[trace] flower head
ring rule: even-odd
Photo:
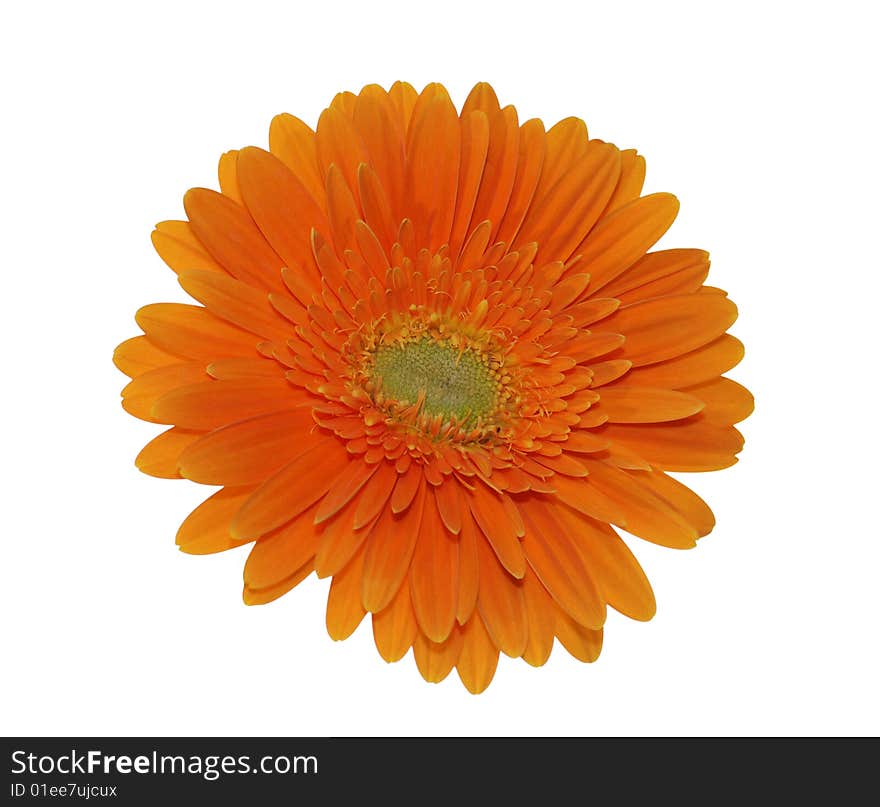
[[[538,119],[520,124],[513,106],[501,108],[491,87],[479,83],[458,113],[443,86],[432,84],[419,93],[399,82],[388,92],[374,85],[336,96],[313,130],[292,115],[279,115],[270,125],[270,151],[251,147],[222,155],[219,192],[197,188],[185,194],[186,221],[162,221],[152,235],[155,248],[199,305],[155,304],[136,314],[143,333],[117,347],[114,361],[132,380],[123,391],[123,407],[138,418],[171,426],[142,449],[136,464],[148,474],[222,486],[184,521],[176,539],[184,552],[210,553],[252,542],[244,573],[246,603],[274,601],[310,574],[332,578],[325,620],[332,638],[346,639],[369,612],[381,657],[397,661],[411,649],[424,679],[439,682],[455,667],[468,690],[479,693],[491,682],[500,652],[542,666],[556,639],[579,660],[596,660],[608,605],[635,619],[650,620],[656,607],[648,580],[614,527],[665,546],[685,548],[710,531],[715,520],[703,501],[666,471],[711,471],[733,465],[743,440],[733,425],[752,411],[751,395],[723,375],[742,358],[742,344],[727,333],[737,311],[724,292],[705,285],[709,255],[695,248],[647,252],[673,222],[679,205],[671,194],[640,195],[646,167],[641,155],[589,137],[583,121],[569,117],[546,131]]]

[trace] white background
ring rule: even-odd
[[[5,10],[2,37],[2,358],[3,563],[0,716],[1,734],[341,735],[878,734],[878,705],[878,341],[876,25],[872,3],[528,3],[254,2],[228,3],[29,3]],[[638,149],[648,158],[647,190],[677,193],[682,213],[661,245],[706,247],[713,253],[711,282],[728,290],[742,312],[733,330],[747,345],[747,359],[731,374],[755,391],[758,410],[742,427],[748,442],[736,468],[689,479],[714,507],[719,527],[693,551],[679,552],[630,541],[654,585],[660,608],[653,622],[641,625],[611,613],[601,660],[584,666],[559,649],[541,670],[503,657],[493,685],[479,698],[467,694],[454,673],[437,687],[423,683],[411,659],[387,666],[373,648],[368,622],[346,643],[332,643],[322,626],[327,582],[311,579],[275,604],[248,609],[239,600],[245,548],[212,557],[186,557],[173,546],[177,524],[207,492],[190,482],[154,480],[135,471],[132,459],[157,429],[123,414],[117,399],[125,380],[109,361],[114,345],[137,332],[132,313],[147,302],[185,299],[172,274],[152,251],[148,236],[155,221],[183,217],[181,195],[189,186],[215,186],[216,160],[225,149],[266,142],[270,117],[286,110],[313,124],[335,91],[397,80],[444,82],[459,105],[475,81],[487,79],[522,118],[584,117],[593,136]]]

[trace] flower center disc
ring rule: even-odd
[[[373,377],[380,384],[384,397],[393,399],[402,404],[415,404],[423,396],[421,411],[432,417],[439,415],[445,420],[454,418],[460,423],[479,418],[485,418],[495,411],[498,401],[498,381],[489,368],[488,356],[427,337],[418,340],[383,346],[375,351]]]

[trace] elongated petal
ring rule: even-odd
[[[682,389],[714,379],[736,366],[741,360],[744,354],[742,342],[729,334],[725,334],[701,347],[671,359],[649,365],[634,368],[615,383],[619,385],[629,385],[659,387],[671,389]]]
[[[525,559],[516,530],[509,517],[500,497],[481,485],[466,496],[475,521],[502,564],[514,577],[521,577],[525,570]]]
[[[253,490],[249,487],[243,488],[225,488],[212,495],[192,511],[183,522],[177,532],[176,543],[183,552],[190,554],[208,554],[222,551],[250,542],[246,539],[234,539],[231,534],[230,527],[233,518]]]
[[[675,548],[688,548],[693,546],[698,536],[695,529],[673,509],[639,482],[636,473],[618,468],[608,462],[585,459],[590,471],[589,483],[618,507],[623,514],[627,531],[650,541]]]
[[[326,625],[328,633],[333,640],[338,641],[346,639],[356,630],[366,613],[361,601],[361,588],[363,569],[364,553],[362,548],[349,563],[341,571],[334,575],[328,596],[326,612]]]
[[[280,277],[282,262],[278,255],[269,245],[244,207],[223,195],[210,190],[197,188],[189,191],[184,198],[184,206],[193,232],[216,262],[221,265],[234,277],[257,288],[279,291],[283,288]]]
[[[421,528],[426,495],[426,483],[422,481],[412,506],[399,516],[395,516],[390,509],[385,509],[372,531],[366,547],[362,592],[364,608],[373,613],[381,612],[389,603],[398,590],[408,571],[415,547]]]
[[[335,439],[327,438],[316,445],[312,445],[295,459],[282,468],[258,487],[239,512],[233,524],[233,534],[237,537],[256,537],[263,535],[297,517],[325,494],[346,462],[345,450]]]
[[[403,583],[389,605],[381,611],[372,615],[372,624],[375,645],[383,659],[388,662],[398,661],[404,656],[413,644],[418,633],[418,627],[411,602],[409,584]]]
[[[480,616],[475,613],[469,622],[462,627],[462,645],[456,667],[460,679],[469,692],[476,694],[483,692],[491,682],[497,667],[499,652],[490,637]]]
[[[141,419],[156,422],[152,412],[155,402],[165,394],[179,388],[208,379],[204,364],[199,361],[164,366],[140,375],[129,383],[122,391],[124,410]]]
[[[318,166],[314,131],[301,120],[290,114],[280,114],[272,120],[269,132],[270,151],[283,162],[288,169],[293,173],[315,200],[322,199],[324,186],[323,177]]]
[[[624,542],[610,526],[562,507],[557,511],[557,516],[566,529],[566,533],[585,564],[590,570],[602,600],[630,618],[646,621],[652,618],[656,610],[655,599],[648,579],[633,555]]]
[[[528,622],[528,640],[523,656],[524,660],[532,666],[542,666],[548,659],[552,650],[555,631],[555,609],[552,599],[534,572],[528,569],[523,579],[523,594]]]
[[[657,193],[637,199],[622,207],[598,223],[574,254],[582,254],[582,264],[591,276],[591,293],[595,294],[636,262],[666,232],[678,213],[679,203],[675,197],[666,193]]]
[[[556,612],[555,629],[556,635],[564,648],[575,658],[583,662],[594,662],[600,655],[603,639],[603,631],[590,629],[580,625],[561,609],[557,607]]]
[[[733,324],[737,316],[736,306],[728,298],[718,295],[679,295],[648,300],[621,308],[604,321],[603,326],[626,336],[621,357],[630,360],[636,367],[670,359],[706,345],[721,335]]]
[[[197,270],[206,271],[227,275],[226,269],[209,254],[203,245],[196,237],[188,221],[167,221],[158,223],[151,235],[151,241],[156,251],[165,263],[176,272]]]
[[[502,652],[514,658],[520,656],[525,650],[528,632],[528,624],[522,592],[522,584],[503,567],[486,540],[477,540],[479,562],[480,584],[477,606],[479,613],[495,645]]]
[[[743,386],[727,378],[719,378],[697,385],[686,387],[683,391],[704,402],[705,406],[703,414],[705,420],[720,425],[730,425],[738,423],[748,417],[754,409],[754,399],[751,393]]]
[[[202,271],[186,271],[180,273],[178,278],[181,286],[194,298],[203,304],[211,312],[224,320],[264,339],[275,339],[282,342],[294,335],[289,322],[271,305],[267,292],[258,290],[224,274]]]
[[[458,182],[461,140],[459,120],[449,98],[439,96],[426,105],[422,115],[413,120],[412,143],[407,166],[405,210],[415,224],[419,245],[434,251],[448,241],[454,217]]]
[[[719,426],[698,417],[672,423],[647,426],[638,424],[608,424],[602,431],[608,438],[639,455],[649,462],[665,470],[686,472],[718,470],[733,465],[743,445],[742,435],[734,428]]]
[[[313,524],[313,511],[309,510],[272,534],[259,539],[253,547],[245,565],[244,576],[246,584],[254,588],[263,588],[276,584],[314,557],[320,537],[320,530]]]
[[[580,624],[595,629],[601,628],[605,619],[605,609],[592,575],[572,543],[554,509],[543,502],[535,502],[524,508],[528,526],[523,544],[529,564],[543,585],[560,606]]]
[[[325,215],[300,180],[279,160],[267,151],[249,146],[238,153],[239,184],[247,208],[266,240],[289,267],[298,267],[307,271],[312,265],[310,234],[313,227],[324,232],[328,230]],[[317,276],[313,279],[317,290]]]
[[[151,415],[155,420],[191,429],[213,429],[238,421],[281,410],[295,408],[302,400],[302,396],[284,379],[260,378],[262,379],[213,380],[191,384],[177,388],[161,396],[152,407]]]
[[[131,378],[164,366],[182,362],[182,357],[166,351],[156,346],[144,336],[138,336],[129,339],[120,344],[113,352],[113,362],[120,370]]]
[[[217,358],[233,356],[257,356],[254,337],[243,330],[225,322],[202,307],[171,303],[158,303],[142,307],[136,314],[136,320],[152,344],[164,351],[191,359],[210,361]]]
[[[180,456],[179,465],[181,475],[194,481],[213,485],[238,485],[255,484],[264,480],[297,455],[307,446],[317,443],[322,437],[310,433],[314,423],[310,409],[303,407],[298,409],[272,413],[237,422],[209,433],[187,447]]]
[[[705,407],[704,402],[696,396],[670,390],[641,387],[626,386],[622,387],[608,387],[601,392],[600,405],[611,423],[655,423],[681,419],[697,413]]]
[[[175,427],[162,433],[149,442],[140,452],[135,461],[136,466],[144,473],[159,478],[175,479],[181,477],[178,465],[179,457],[189,447],[202,436],[201,432],[185,430]]]
[[[421,531],[417,538],[410,573],[410,580],[413,606],[420,628],[426,638],[436,643],[445,641],[452,630],[455,620],[457,601],[459,553],[457,539],[443,527],[433,490],[429,490],[425,502]]]
[[[456,627],[445,640],[439,643],[434,642],[419,632],[413,645],[414,657],[420,673],[424,679],[430,683],[438,683],[446,678],[458,661],[463,643],[462,631]]]

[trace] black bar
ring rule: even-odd
[[[796,792],[808,793],[812,800],[826,794],[833,804],[856,803],[877,796],[873,771],[877,754],[876,739],[755,739],[495,738],[406,739],[400,738],[2,738],[5,777],[0,802],[13,805],[39,802],[102,805],[178,804],[188,799],[246,799],[242,805],[269,798],[262,804],[330,803],[356,792],[366,804],[434,804],[447,797],[453,805],[473,805],[482,792],[521,803],[531,791],[540,804],[583,804],[600,796],[628,805],[639,792],[656,799],[697,799],[708,805],[738,797],[753,803],[789,803]]]

